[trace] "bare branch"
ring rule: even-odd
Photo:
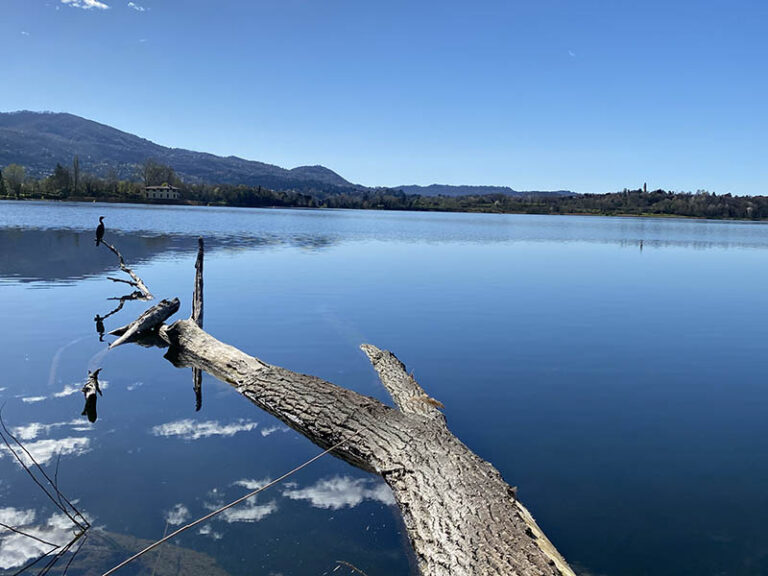
[[[442,404],[428,396],[412,375],[408,373],[403,363],[391,353],[380,349],[370,344],[363,344],[359,347],[365,352],[379,376],[380,380],[392,397],[395,403],[403,413],[433,418],[445,423],[444,415],[438,409]]]
[[[145,300],[150,300],[154,298],[152,294],[141,278],[133,272],[133,270],[126,265],[123,257],[119,251],[112,245],[102,240],[101,243],[109,249],[117,256],[121,270],[129,275],[132,279],[134,283],[127,282],[141,291]],[[113,279],[114,282],[119,280]]]

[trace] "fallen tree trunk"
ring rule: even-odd
[[[182,320],[160,328],[159,334],[176,352],[178,361],[204,370],[233,386],[256,405],[272,414],[319,446],[328,448],[346,437],[352,438],[333,453],[361,469],[381,475],[392,490],[399,506],[423,576],[573,574],[571,570],[494,467],[474,454],[449,431],[443,415],[396,358],[391,354],[368,344],[363,347],[399,408],[394,409],[378,401],[312,376],[297,373],[266,363],[212,337],[190,320]]]
[[[370,345],[361,345],[398,408],[314,377],[266,363],[214,338],[202,329],[202,268],[203,249],[201,240],[197,258],[193,318],[160,325],[157,334],[168,345],[175,364],[201,369],[236,388],[241,394],[325,450],[341,443],[332,453],[359,468],[380,475],[391,488],[401,512],[422,576],[538,575],[575,575],[539,527],[527,509],[517,500],[516,489],[507,484],[492,465],[478,457],[449,431],[439,402],[430,398],[394,355]]]

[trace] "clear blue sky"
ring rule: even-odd
[[[365,186],[434,183],[507,185],[517,189],[569,189],[581,192],[601,192],[643,185],[679,190],[709,189],[719,193],[768,194],[768,2],[731,0],[579,0],[481,1],[251,0],[0,0],[0,111],[27,109],[71,112],[167,145],[259,160],[285,167],[320,163]]]

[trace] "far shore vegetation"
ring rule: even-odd
[[[386,188],[326,192],[322,190],[280,191],[258,186],[182,182],[171,167],[149,160],[137,168],[136,176],[133,180],[118,179],[112,171],[102,177],[80,171],[77,156],[70,167],[56,165],[50,175],[37,178],[27,176],[24,167],[12,163],[0,170],[0,200],[95,201],[158,204],[205,205],[247,207],[287,207],[491,213],[680,217],[718,219],[768,220],[768,196],[736,196],[699,190],[695,192],[649,191],[642,188],[611,193],[562,195],[533,193],[517,195],[493,194],[458,196],[424,196]],[[144,187],[170,185],[181,189],[181,199],[173,201],[147,199]]]

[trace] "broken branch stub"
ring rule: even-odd
[[[198,252],[195,267],[196,271],[195,276],[195,283],[193,296],[192,313],[191,318],[201,329],[203,326],[203,269],[204,247],[204,242],[201,236],[198,240]]]
[[[130,324],[124,326],[111,331],[110,335],[119,335],[119,338],[109,345],[110,349],[122,344],[132,337],[140,335],[141,333],[157,329],[160,326],[172,315],[176,313],[180,306],[179,298],[175,298],[172,300],[165,299],[150,308]]]

